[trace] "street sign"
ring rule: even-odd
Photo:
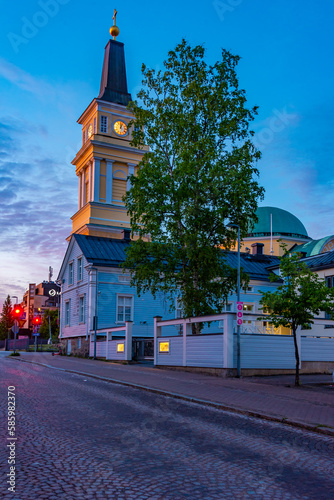
[[[40,333],[36,332],[38,333],[34,333],[31,335],[38,337],[36,336],[40,336]]]
[[[17,325],[13,325],[11,329],[14,334],[17,334],[19,331],[19,326]]]
[[[243,302],[238,301],[237,304],[237,325],[242,325],[243,321]]]

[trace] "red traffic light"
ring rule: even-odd
[[[13,308],[12,313],[12,315],[14,319],[19,319],[23,314],[23,308],[19,305],[16,304]]]
[[[41,320],[42,321],[40,316],[37,316],[33,318],[33,324],[35,325],[39,325],[41,324]]]

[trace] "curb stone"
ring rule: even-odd
[[[204,406],[212,407],[221,410],[268,421],[282,424],[320,434],[334,437],[334,429],[326,427],[307,424],[282,417],[282,418],[272,416],[261,413],[225,405],[221,403],[201,399],[176,393],[150,387],[130,382],[123,381],[89,373],[57,367],[43,363],[35,362],[12,357],[10,358],[20,362],[38,365],[56,370],[80,375],[119,385],[135,388],[156,394],[190,402]]]

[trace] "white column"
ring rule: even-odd
[[[80,208],[84,206],[86,203],[86,193],[85,176],[85,169],[83,168],[81,172],[81,201],[81,206]]]
[[[88,196],[86,201],[87,203],[91,201],[92,201],[92,166],[90,161],[87,166],[88,172],[88,188],[87,193],[88,191]]]
[[[158,339],[159,338],[161,337],[161,326],[158,326],[158,322],[161,321],[162,317],[160,316],[155,316],[154,319],[154,365],[157,365],[158,359],[159,348]]]
[[[106,163],[106,203],[111,205],[112,201],[112,189],[113,179],[112,172],[114,160],[107,160]]]
[[[132,175],[134,175],[134,169],[136,165],[134,164],[128,163],[128,177],[129,177]],[[129,190],[131,186],[130,187],[130,182],[129,178],[127,180],[127,191]]]
[[[81,171],[78,176],[78,209],[79,211],[82,206],[82,197],[81,199],[82,193],[82,180]]]
[[[233,350],[234,350],[233,326],[234,314],[226,314],[223,321],[224,321],[223,347],[223,368],[233,368],[234,359],[233,361],[234,354]]]
[[[131,361],[132,359],[132,328],[133,322],[131,321],[126,321],[125,323],[126,327],[125,334],[125,360],[127,361]]]
[[[100,159],[93,158],[92,168],[92,172],[91,176],[92,180],[92,197],[91,201],[95,202],[99,202],[99,198],[100,198],[99,194],[100,188]]]

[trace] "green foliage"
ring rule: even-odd
[[[8,334],[8,330],[13,326],[14,322],[14,321],[12,317],[12,306],[10,296],[8,295],[3,305],[2,314],[1,312],[0,329],[0,340],[3,340],[7,338]]]
[[[262,297],[260,303],[270,311],[269,320],[276,326],[284,326],[289,327],[294,331],[300,326],[306,329],[309,324],[314,323],[314,317],[319,315],[322,311],[332,314],[334,309],[334,289],[328,288],[323,278],[320,278],[316,273],[312,272],[305,262],[300,261],[298,253],[290,255],[285,255],[280,262],[280,277],[283,281],[283,284],[278,286],[275,292],[262,292]],[[271,281],[276,281],[279,277],[276,275],[271,275]]]
[[[279,285],[275,292],[262,292],[262,297],[260,301],[264,309],[269,311],[269,315],[265,317],[277,327],[280,326],[291,327],[293,334],[295,343],[296,365],[296,385],[299,385],[299,354],[296,339],[296,332],[298,327],[309,328],[309,325],[314,323],[314,317],[319,315],[322,311],[333,315],[334,307],[334,289],[328,288],[323,278],[320,278],[316,273],[312,272],[305,262],[299,260],[300,256],[295,253],[291,255],[286,254],[281,258],[280,265],[280,276],[274,275],[271,276],[271,281],[277,281],[280,277],[283,281],[283,284]]]
[[[256,219],[257,202],[264,194],[256,179],[258,172],[254,165],[261,156],[251,142],[250,123],[256,114],[256,107],[247,110],[245,92],[239,88],[235,69],[240,58],[222,50],[222,60],[209,67],[204,59],[205,52],[202,46],[190,47],[184,39],[168,56],[164,72],[151,70],[143,66],[143,88],[138,95],[144,106],[135,101],[129,105],[136,118],[131,145],[145,151],[136,176],[130,176],[131,187],[124,199],[130,216],[132,232],[139,234],[139,239],[129,247],[124,267],[132,271],[132,285],[136,286],[138,295],[150,289],[154,296],[160,291],[171,304],[177,294],[186,316],[195,316],[217,312],[222,308],[220,302],[236,285],[236,273],[226,265],[224,252],[218,246],[228,249],[235,243],[236,232],[227,228],[227,222],[240,224],[241,236],[245,236],[250,223]],[[147,235],[151,237],[151,244],[144,243]]]
[[[51,332],[51,336],[54,341],[57,342],[59,333],[58,320],[58,310],[45,309],[42,321],[39,331],[39,332],[42,338],[49,339],[49,317],[50,315]]]

